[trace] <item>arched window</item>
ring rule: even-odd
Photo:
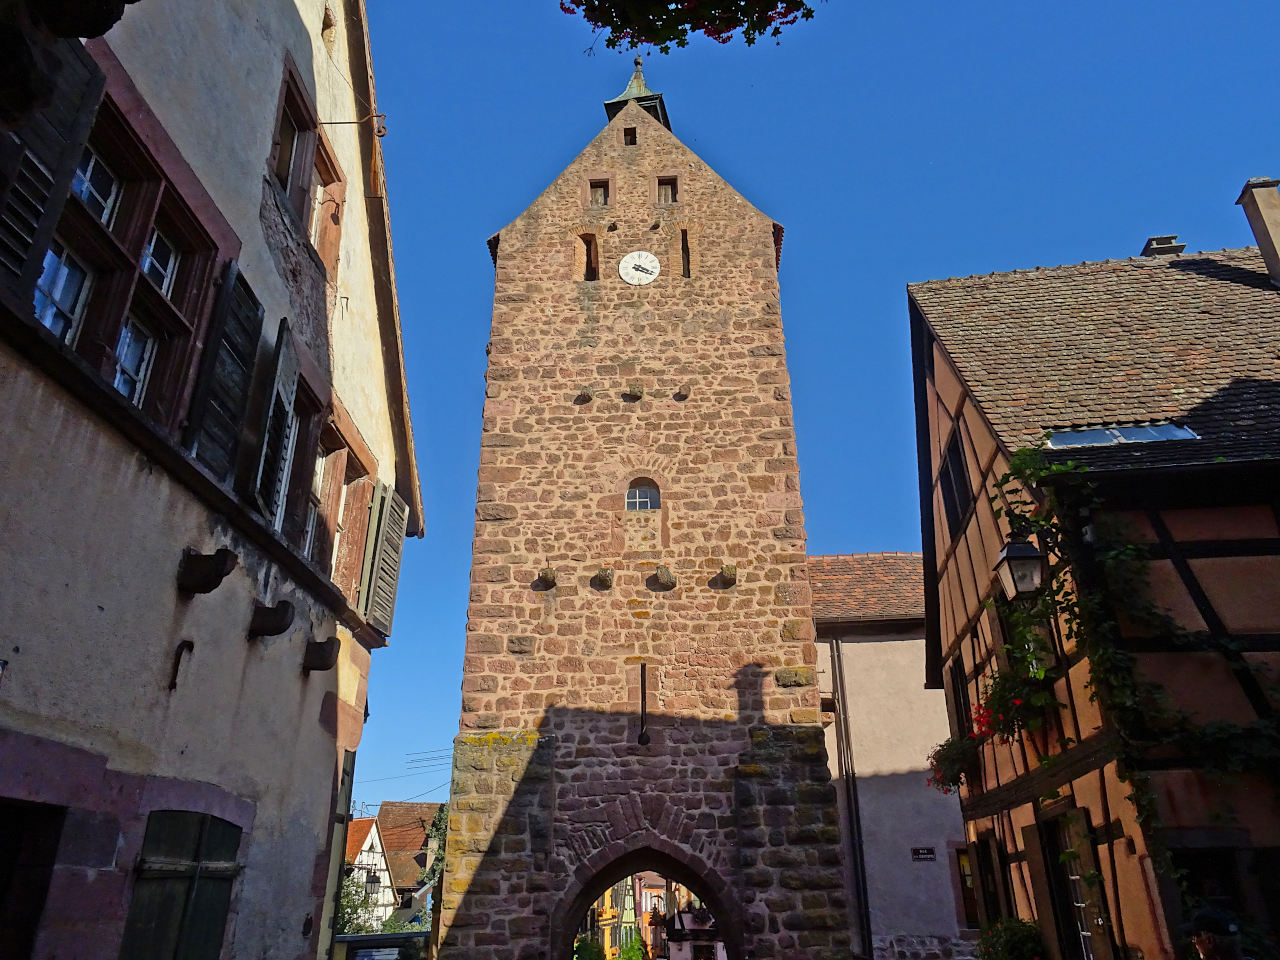
[[[649,478],[641,477],[632,481],[626,495],[626,510],[630,511],[645,510],[657,510],[660,506],[660,495],[657,483]]]

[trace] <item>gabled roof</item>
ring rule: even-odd
[[[918,553],[883,553],[811,556],[807,561],[815,618],[822,620],[918,619],[924,617],[924,596],[922,576],[922,555]]]
[[[1250,248],[1099,262],[910,284],[909,294],[1005,446],[1011,450],[1036,442],[1046,430],[1168,422],[1187,426],[1201,438],[1066,449],[1057,455],[1104,469],[1138,466],[1182,466],[1280,457],[1280,291],[1272,285],[1257,248]]]
[[[375,823],[375,818],[354,818],[348,824],[345,859],[348,863],[353,862],[364,846]]]

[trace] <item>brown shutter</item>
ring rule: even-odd
[[[227,481],[232,475],[249,401],[253,367],[263,323],[264,309],[242,276],[235,261],[230,261],[227,266],[206,339],[197,382],[190,407],[184,441],[196,457],[221,481]]]
[[[14,131],[16,138],[0,135],[0,287],[13,298],[13,308],[30,311],[34,289],[92,124],[104,85],[104,75],[78,40],[61,40],[50,49],[58,61],[57,80],[51,102]]]
[[[390,487],[380,483],[371,504],[369,534],[366,544],[366,561],[361,581],[360,612],[367,622],[384,637],[391,633],[403,545],[408,517],[408,507],[404,500]]]
[[[1058,939],[1051,883],[1045,860],[1045,851],[1042,843],[1039,824],[1030,824],[1022,828],[1024,848],[1034,898],[1037,921],[1045,948],[1052,960],[1062,960],[1063,954]]]

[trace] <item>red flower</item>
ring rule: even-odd
[[[1021,706],[1023,702],[1021,699],[1015,698],[1012,701],[1013,704],[1017,706]]]

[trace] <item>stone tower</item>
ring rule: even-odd
[[[731,959],[850,957],[851,913],[841,877],[837,809],[823,746],[796,451],[780,314],[778,276],[782,228],[745,200],[670,133],[663,97],[647,89],[639,61],[625,93],[605,105],[610,123],[522,215],[490,240],[496,277],[482,437],[460,731],[455,751],[439,941],[443,960],[568,960],[583,912],[606,887],[638,869],[652,869],[689,886],[712,908]]]

